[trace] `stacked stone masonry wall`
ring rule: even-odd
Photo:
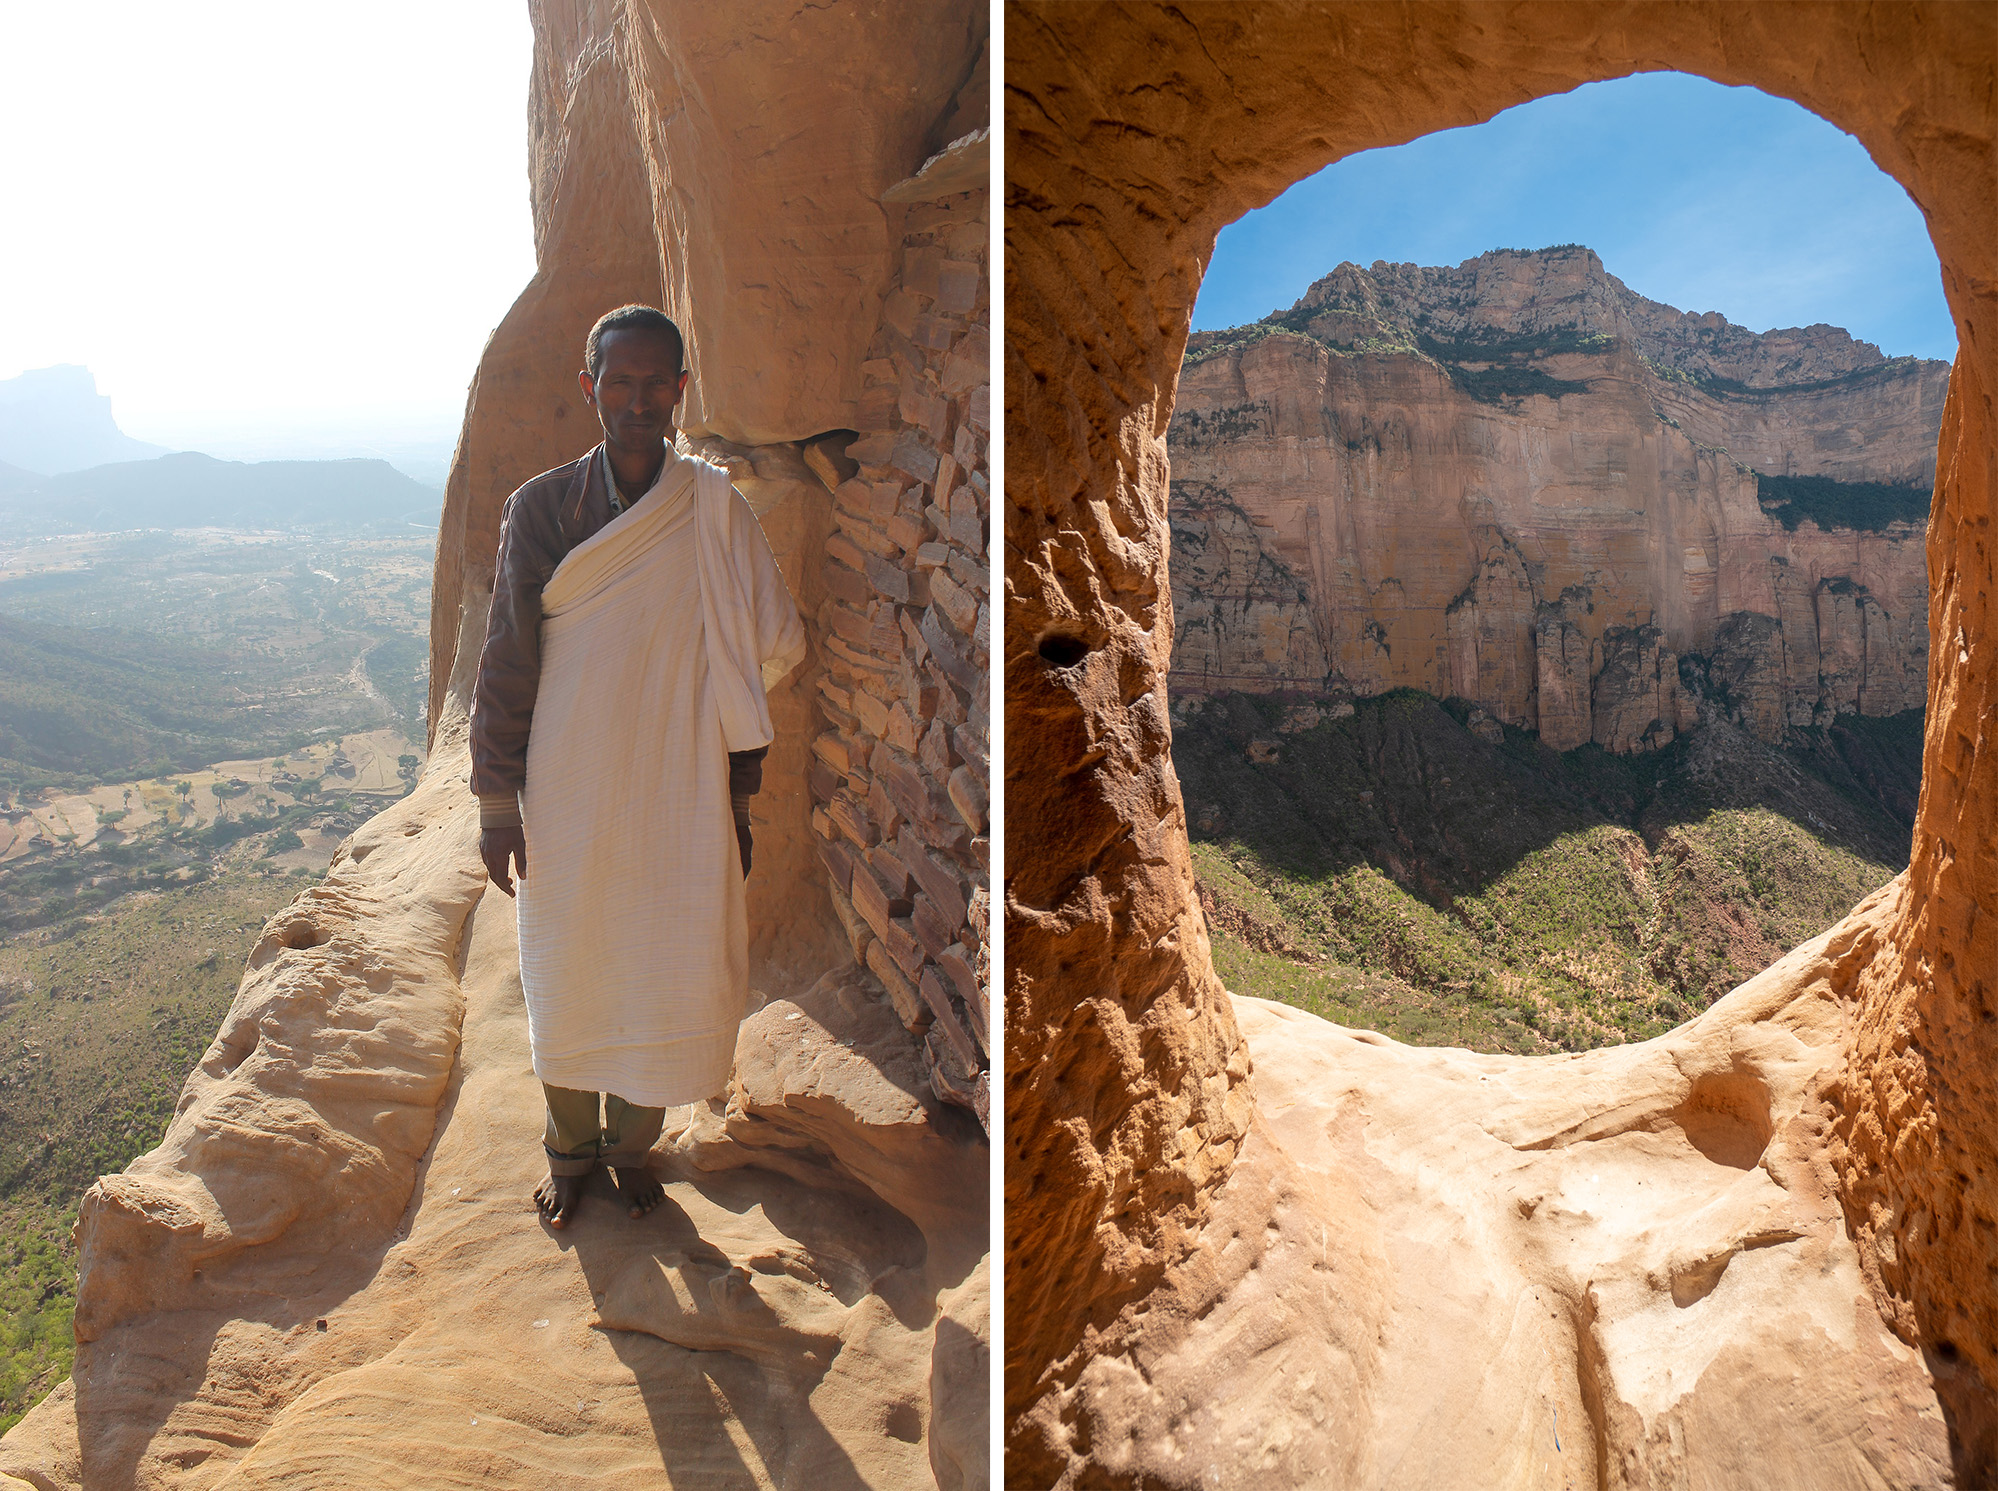
[[[832,444],[808,447],[808,457],[833,486],[833,530],[825,545],[826,596],[816,618],[824,668],[819,687],[826,727],[814,740],[812,824],[854,959],[879,981],[905,1025],[923,1040],[935,1092],[989,1120],[988,826],[990,605],[986,548],[990,502],[986,455],[990,429],[987,193],[975,192],[909,206],[903,224],[900,271],[867,356],[858,435],[841,455]]]

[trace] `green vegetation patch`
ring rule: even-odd
[[[1453,363],[1443,363],[1445,370],[1454,384],[1476,401],[1495,405],[1508,399],[1534,396],[1556,398],[1586,392],[1589,387],[1588,381],[1559,379],[1539,368],[1529,365],[1501,365],[1477,370]]]
[[[67,1234],[75,1218],[43,1206],[0,1206],[0,1434],[6,1433],[70,1371],[73,1359],[74,1263]]]
[[[70,1236],[80,1196],[100,1174],[115,1172],[160,1142],[187,1074],[206,1050],[232,1001],[248,951],[264,921],[299,890],[291,878],[221,873],[195,884],[129,896],[105,910],[0,941],[0,1433],[69,1373],[76,1256]]]
[[[1807,518],[1824,530],[1882,531],[1892,523],[1927,524],[1933,494],[1926,488],[1870,482],[1848,482],[1820,476],[1772,476],[1757,472],[1757,496],[1764,511],[1779,520],[1787,531],[1794,531]]]
[[[1651,755],[1618,758],[1592,746],[1558,754],[1511,727],[1498,745],[1470,733],[1467,706],[1404,689],[1358,704],[1352,717],[1285,734],[1286,701],[1248,694],[1216,697],[1175,728],[1174,753],[1194,829],[1194,863],[1222,975],[1237,992],[1277,998],[1405,1040],[1517,1052],[1582,1049],[1660,1035],[1828,925],[1904,866],[1919,764],[1919,715],[1812,733],[1780,752],[1720,725]]]

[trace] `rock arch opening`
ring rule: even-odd
[[[1635,1485],[1669,1481],[1692,1451],[1715,1478],[1810,1483],[1845,1452],[1753,1388],[1808,1356],[1824,1425],[1891,1398],[1910,1427],[1939,1407],[1949,1429],[1855,1451],[1889,1482],[1978,1481],[1992,1466],[1998,1335],[1994,1090],[1998,762],[1988,735],[1998,676],[1990,650],[1993,342],[1992,16],[1962,7],[1597,7],[1181,11],[1013,5],[1008,26],[1008,638],[1088,618],[1115,665],[1053,671],[1021,640],[1008,648],[1008,1395],[1015,1474],[1050,1482],[1101,1473],[1172,1483],[1177,1465],[1255,1462],[1261,1474],[1359,1484],[1390,1462],[1420,1483],[1464,1483],[1535,1462]],[[1932,519],[1924,776],[1909,871],[1695,1023],[1694,1039],[1499,1066],[1316,1041],[1302,1016],[1229,1002],[1214,975],[1196,899],[1163,689],[1172,623],[1165,441],[1190,308],[1218,228],[1332,159],[1454,125],[1590,81],[1669,68],[1790,98],[1857,137],[1923,210],[1960,340],[1942,423]],[[1680,1104],[1717,1044],[1740,1051],[1773,1096],[1770,1146],[1748,1171],[1696,1157],[1703,1180],[1646,1168],[1650,1131],[1609,1124],[1591,1144],[1604,1163],[1538,1180],[1505,1134]],[[1643,1387],[1692,1349],[1690,1336],[1633,1330],[1675,1274],[1610,1225],[1575,1252],[1546,1251],[1536,1218],[1681,1217],[1679,1274],[1739,1243],[1723,1273],[1678,1316],[1726,1326],[1728,1366],[1676,1400]],[[1452,1375],[1390,1323],[1413,1294],[1482,1374],[1453,1411],[1464,1428],[1487,1405],[1552,1407],[1567,1437],[1498,1427],[1475,1466],[1416,1430]],[[1759,1222],[1670,1206],[1727,1175],[1751,1187],[1802,1167],[1827,1177],[1787,1242],[1748,1248]],[[1872,1334],[1837,1337],[1775,1308],[1816,1261],[1851,1269]],[[1470,1152],[1507,1179],[1504,1208],[1415,1179],[1397,1156]],[[1546,1320],[1546,1371],[1507,1369],[1492,1321]],[[1402,1242],[1476,1230],[1504,1267],[1405,1248]],[[1956,1359],[1908,1376],[1904,1345],[1945,1342]]]
[[[1226,228],[1203,281],[1169,422],[1174,757],[1217,971],[1228,986],[1419,1043],[1525,1053],[1586,1048],[1662,1034],[1826,927],[1905,867],[1918,792],[1928,642],[1924,535],[1950,364],[1909,350],[1955,351],[1933,253],[1912,203],[1849,137],[1790,101],[1668,72],[1609,80],[1506,110],[1486,123],[1344,158]],[[1862,246],[1845,247],[1855,217],[1877,217]],[[1898,339],[1883,351],[1841,322]]]

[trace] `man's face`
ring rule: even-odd
[[[634,452],[657,450],[672,428],[672,416],[683,393],[689,374],[676,368],[673,348],[668,338],[653,332],[631,330],[610,332],[599,340],[600,370],[594,378],[586,369],[579,375],[582,390],[596,411],[607,440],[615,447]]]

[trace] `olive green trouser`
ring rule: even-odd
[[[612,1094],[602,1094],[602,1117],[599,1121],[599,1093],[554,1087],[543,1083],[547,1112],[543,1141],[552,1176],[575,1176],[589,1173],[600,1162],[621,1168],[643,1168],[649,1151],[662,1131],[665,1109],[641,1107]]]

